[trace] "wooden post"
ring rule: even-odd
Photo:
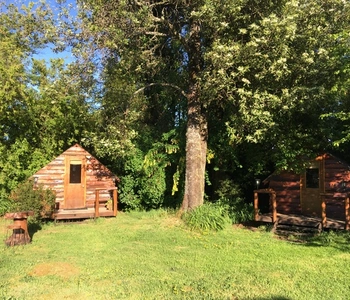
[[[95,218],[99,217],[99,191],[97,188],[95,191]]]
[[[272,191],[271,190],[270,196],[272,207],[272,220],[273,224],[275,224],[277,220],[277,205],[276,196],[276,192]]]
[[[327,221],[326,210],[326,202],[325,200],[326,198],[324,194],[320,194],[321,200],[321,212],[322,222],[321,220],[322,225],[322,229],[324,229],[326,226]]]
[[[345,230],[350,230],[350,199],[350,195],[348,194],[345,199]]]
[[[113,215],[116,216],[117,214],[117,206],[118,200],[117,191],[116,187],[113,191]]]
[[[259,220],[259,216],[258,201],[258,192],[256,191],[254,191],[254,217],[255,221],[258,221]]]

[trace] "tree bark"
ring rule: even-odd
[[[201,50],[200,27],[198,21],[192,21],[190,28],[190,39],[188,43],[189,65],[189,92],[187,97],[188,101],[188,114],[186,138],[186,164],[184,197],[182,205],[182,210],[186,211],[194,208],[202,204],[204,200],[205,182],[206,155],[207,149],[207,118],[200,97],[200,86],[198,80],[199,74],[201,70]]]

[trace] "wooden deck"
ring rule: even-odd
[[[277,224],[289,225],[303,227],[312,227],[321,229],[325,229],[344,230],[345,228],[345,221],[327,218],[325,225],[322,226],[322,218],[313,217],[302,215],[291,215],[281,214],[277,213],[277,221],[276,219]],[[268,223],[273,223],[273,214],[271,213],[269,214],[259,214],[255,221],[258,221]]]
[[[108,210],[105,208],[100,207],[99,209],[99,213],[100,214],[96,215],[95,208],[75,209],[63,210],[64,209],[54,211],[51,218],[55,220],[59,220],[80,219],[89,219],[99,217],[113,217],[116,215],[113,210]]]
[[[322,193],[319,195],[321,204],[321,216],[319,217],[308,216],[300,214],[282,214],[277,212],[277,202],[276,193],[277,192],[270,188],[268,189],[262,189],[254,191],[254,220],[274,224],[275,229],[279,225],[290,225],[294,226],[316,228],[320,231],[324,229],[345,230],[350,230],[350,194],[346,195],[344,203],[344,219],[342,220],[339,213],[336,218],[340,218],[335,220],[334,215],[329,215],[334,218],[328,218],[326,211],[326,195],[328,194]],[[259,200],[258,193],[263,194],[270,194],[269,204],[270,202],[270,213],[264,214],[260,214],[258,204]]]
[[[93,207],[88,207],[81,209],[57,209],[51,214],[51,219],[58,220],[82,219],[86,219],[102,217],[116,217],[118,210],[118,203],[117,188],[111,188],[108,190],[112,192],[113,196],[111,200],[111,204],[108,210],[105,205],[101,204],[99,195],[101,191],[106,190],[102,188],[95,189],[95,199]]]

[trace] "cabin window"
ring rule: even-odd
[[[317,168],[308,168],[310,169],[306,169],[306,188],[319,188],[319,169]]]
[[[81,183],[81,161],[71,161],[70,166],[70,176],[69,183]]]

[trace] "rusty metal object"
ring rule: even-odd
[[[23,245],[30,243],[31,239],[29,234],[28,231],[28,227],[27,218],[32,215],[35,214],[31,211],[27,211],[25,212],[19,212],[9,213],[5,214],[5,218],[8,219],[13,219],[13,224],[8,226],[7,225],[7,229],[12,231],[11,235],[5,240],[5,244],[8,246]]]

